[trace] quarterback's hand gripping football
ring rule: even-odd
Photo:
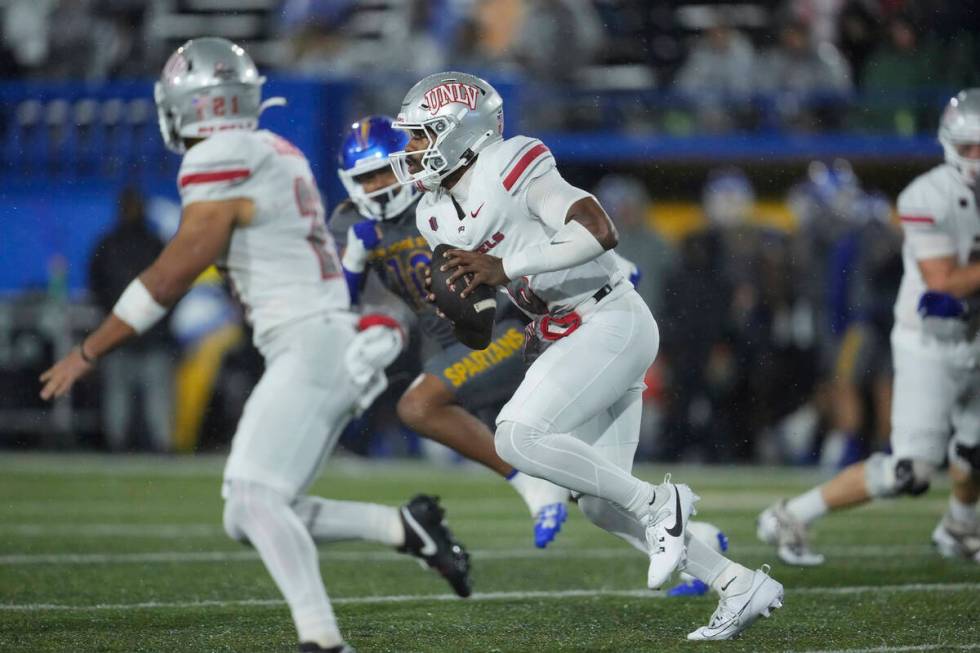
[[[450,283],[467,274],[473,275],[466,287],[459,295],[464,298],[470,294],[475,288],[481,284],[494,287],[506,284],[510,281],[504,271],[502,259],[482,253],[462,250],[452,250],[447,253],[448,260],[442,267],[442,271],[454,269],[448,280]]]
[[[77,346],[67,355],[43,373],[39,378],[43,385],[40,395],[42,399],[49,400],[63,396],[70,391],[76,381],[94,368],[94,364],[86,361],[82,355],[80,350]]]
[[[424,285],[426,292],[426,301],[431,304],[436,313],[440,318],[448,320],[449,318],[437,307],[435,294],[431,291],[432,285],[432,279],[431,268],[427,266],[423,278]]]

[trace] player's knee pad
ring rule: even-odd
[[[244,543],[248,543],[248,533],[263,516],[278,510],[289,509],[289,502],[284,494],[268,486],[254,482],[233,480],[228,482],[225,498],[223,517],[224,530],[230,538]]]
[[[540,433],[529,426],[508,420],[498,423],[494,438],[496,452],[501,459],[518,469],[526,468],[529,461],[527,453]]]
[[[971,446],[955,440],[951,442],[949,453],[951,463],[955,464],[964,471],[969,472],[975,476],[980,475],[980,445]]]
[[[911,458],[896,458],[895,456],[876,453],[869,457],[865,464],[865,478],[867,490],[871,496],[878,498],[891,497],[903,494],[915,496],[921,495],[928,490],[935,469],[934,465],[928,462]]]

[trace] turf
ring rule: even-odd
[[[522,503],[506,484],[479,469],[341,461],[329,467],[313,489],[324,496],[399,504],[419,490],[441,495],[455,531],[474,553],[475,598],[465,601],[451,598],[442,580],[393,551],[363,543],[321,547],[321,566],[344,633],[359,651],[423,652],[500,651],[822,651],[826,650],[953,651],[980,649],[980,565],[941,559],[928,546],[930,532],[944,508],[948,486],[941,485],[921,499],[890,502],[832,516],[818,526],[815,545],[829,555],[826,567],[800,570],[775,563],[773,554],[754,539],[754,517],[775,498],[799,491],[821,479],[810,470],[674,468],[674,479],[691,483],[702,497],[699,518],[718,524],[732,538],[731,556],[751,566],[773,562],[773,574],[787,586],[786,607],[730,643],[694,644],[685,641],[686,633],[708,621],[715,599],[670,599],[644,589],[646,562],[642,555],[587,523],[575,510],[557,542],[544,552],[531,546],[531,524]],[[254,552],[225,538],[221,530],[220,459],[4,455],[0,460],[0,651],[294,651],[295,635],[285,606]],[[639,474],[652,480],[664,472],[662,468],[642,468]]]

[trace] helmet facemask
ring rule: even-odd
[[[185,154],[186,148],[180,135],[179,114],[166,100],[166,95],[162,84],[158,81],[154,85],[154,96],[158,117],[158,123],[162,138],[167,149],[178,154]]]
[[[368,165],[356,166],[349,170],[339,169],[338,173],[349,197],[363,217],[373,220],[382,221],[394,218],[401,214],[411,203],[418,196],[396,178],[395,182],[370,192],[366,191],[360,178],[373,172],[378,171],[390,166],[387,160],[364,161]]]
[[[399,121],[394,124],[395,128],[411,132],[420,131],[424,132],[428,141],[427,147],[421,150],[411,152],[404,150],[390,155],[392,169],[401,184],[414,184],[419,190],[434,191],[439,187],[441,181],[472,159],[472,151],[468,149],[451,164],[451,154],[445,146],[447,139],[456,127],[454,119],[447,116],[438,116],[422,122],[412,123]],[[412,172],[409,163],[410,159],[416,162],[423,168],[417,172]]]
[[[967,89],[951,99],[941,119],[938,137],[943,148],[946,162],[955,169],[965,184],[975,188],[980,175],[980,159],[961,155],[957,147],[965,145],[980,144],[980,89]]]

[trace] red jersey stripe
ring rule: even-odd
[[[509,191],[532,162],[541,156],[549,152],[549,149],[543,144],[539,144],[531,148],[518,162],[507,175],[503,181],[504,188]]]
[[[933,217],[929,216],[900,216],[900,220],[903,222],[914,223],[934,223],[935,221]]]
[[[179,184],[182,188],[191,184],[208,183],[234,180],[248,177],[250,174],[250,169],[232,169],[220,171],[197,173],[185,175],[180,178]]]

